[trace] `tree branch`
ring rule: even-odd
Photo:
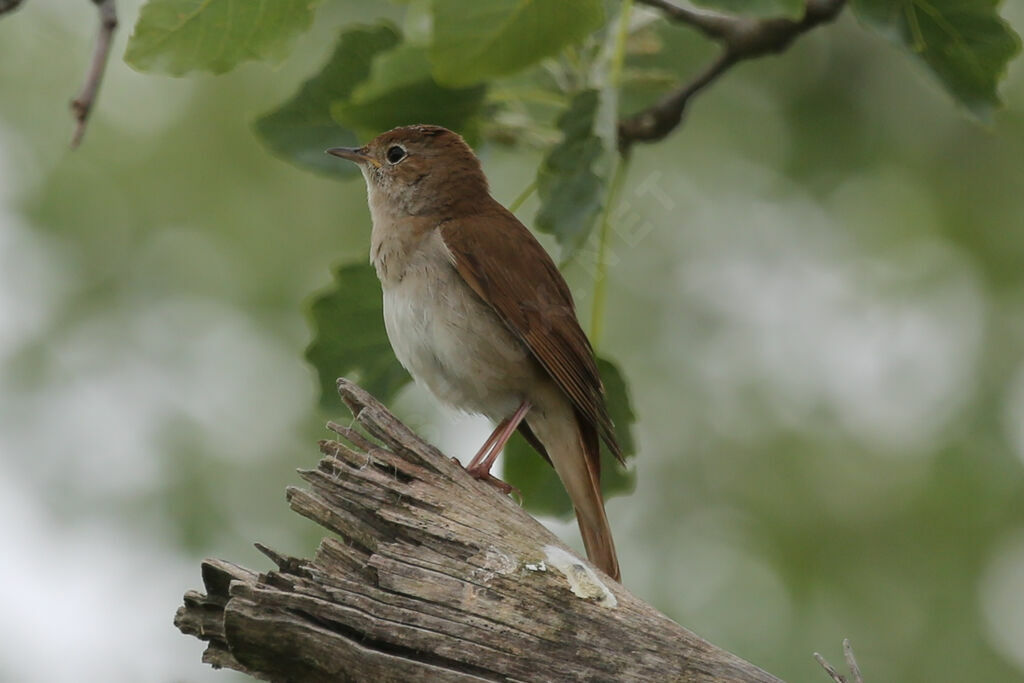
[[[118,24],[115,4],[115,0],[92,0],[98,9],[100,21],[97,42],[95,47],[91,64],[81,91],[71,103],[71,108],[77,124],[71,143],[72,148],[78,147],[85,133],[86,124],[96,98],[106,67],[112,42],[113,34]]]
[[[669,19],[690,25],[712,39],[722,43],[723,49],[719,57],[694,79],[648,108],[619,122],[619,146],[624,153],[636,142],[653,142],[664,138],[681,123],[686,107],[690,99],[740,61],[783,51],[801,34],[820,24],[832,21],[845,5],[845,0],[807,0],[803,17],[797,21],[787,18],[752,18],[679,6],[668,0],[636,0],[664,12]]]
[[[313,560],[289,558],[258,546],[279,568],[260,574],[220,560],[206,560],[201,567],[206,594],[188,591],[174,621],[180,630],[210,643],[203,660],[217,667],[229,667],[269,680],[480,681],[666,680],[779,682],[775,677],[688,632],[567,549],[557,538],[496,489],[471,478],[460,465],[419,439],[364,390],[341,379],[338,388],[363,431],[332,423],[327,426],[344,439],[320,442],[323,458],[316,469],[299,473],[309,486],[287,490],[292,509],[341,536],[324,538]]]

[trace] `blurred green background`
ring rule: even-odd
[[[850,637],[868,681],[1024,681],[1024,61],[1013,61],[1002,91],[1007,104],[987,127],[971,121],[921,68],[845,13],[835,25],[813,31],[782,56],[743,64],[696,101],[683,127],[664,143],[637,148],[613,224],[607,325],[600,351],[616,360],[628,379],[637,416],[637,491],[607,503],[628,587],[688,628],[789,681],[824,681],[811,652],[840,661],[840,640]],[[200,664],[202,645],[170,624],[185,589],[201,586],[198,560],[213,555],[259,569],[270,568],[251,542],[308,557],[321,532],[286,508],[284,487],[315,462],[324,419],[347,414],[318,412],[316,378],[301,356],[311,336],[303,311],[309,296],[329,282],[331,265],[365,257],[370,226],[362,180],[330,181],[277,161],[254,139],[252,121],[284,100],[329,55],[337,29],[354,21],[400,16],[400,5],[331,1],[281,68],[249,62],[227,75],[179,79],[135,73],[120,59],[140,2],[121,1],[122,29],[83,148],[68,151],[72,125],[65,105],[77,90],[93,47],[95,11],[87,2],[37,0],[0,20],[0,541],[0,681],[205,681],[238,679]],[[393,405],[398,413],[453,455],[471,456],[489,425],[438,409],[422,391],[411,387]],[[479,150],[496,197],[507,204],[532,180],[541,155],[490,145]],[[696,69],[709,53],[687,32],[677,55],[680,75]],[[567,272],[583,312],[590,304],[592,272],[585,259]],[[1024,3],[1007,3],[1002,14],[1019,30],[1024,26]],[[578,548],[574,522],[547,521]],[[518,212],[529,225],[537,206],[534,198]]]

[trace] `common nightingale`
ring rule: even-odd
[[[397,358],[416,380],[447,405],[491,418],[498,425],[466,469],[475,476],[512,490],[489,474],[490,467],[516,428],[553,465],[573,504],[588,558],[608,575],[619,581],[620,571],[600,489],[600,439],[622,461],[591,346],[577,319],[571,292],[551,258],[527,228],[489,193],[488,183],[477,157],[458,134],[439,126],[419,125],[391,129],[360,148],[332,148],[327,153],[358,163],[365,178],[372,221],[371,260],[382,286],[385,329]]]

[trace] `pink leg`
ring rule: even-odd
[[[510,418],[506,418],[500,422],[478,451],[470,462],[466,467],[467,471],[477,468],[489,453],[500,434],[509,423]]]
[[[467,468],[468,472],[476,478],[485,480],[506,493],[512,492],[513,487],[491,475],[490,470],[498,456],[531,407],[529,401],[523,401],[510,418],[502,421],[495,430]]]

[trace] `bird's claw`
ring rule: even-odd
[[[506,495],[514,494],[521,506],[523,498],[522,492],[517,488],[494,476],[482,468],[467,468],[466,471],[475,479],[486,482]]]

